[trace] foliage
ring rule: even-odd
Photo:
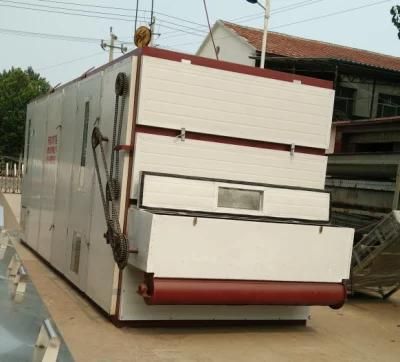
[[[399,32],[398,33],[399,40],[400,38],[400,5],[395,5],[397,6],[393,6],[390,12],[392,16],[392,21],[393,23],[397,28]]]
[[[50,84],[30,67],[24,71],[20,68],[11,68],[10,70],[0,73],[0,156],[5,156],[18,157],[23,151],[25,127],[26,111],[27,104],[34,98],[46,92],[50,89]]]

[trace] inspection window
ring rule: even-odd
[[[81,253],[81,249],[82,239],[81,234],[75,231],[73,232],[72,243],[71,257],[70,264],[70,270],[77,274],[79,273],[80,257]]]
[[[223,208],[240,209],[258,211],[262,211],[263,197],[263,191],[259,190],[251,190],[235,188],[225,187],[218,187],[218,202],[217,206]]]
[[[400,96],[391,95],[380,93],[378,98],[378,102],[377,117],[386,117],[399,116],[400,114]]]

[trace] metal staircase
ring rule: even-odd
[[[371,292],[375,294],[379,294],[384,299],[389,297],[400,288],[400,211],[394,211],[385,216],[381,221],[354,246],[351,267],[351,283],[350,287],[352,292]]]

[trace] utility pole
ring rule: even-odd
[[[150,22],[151,37],[150,46],[152,47],[154,44],[155,26],[156,19],[155,16],[152,16],[151,23]]]
[[[263,8],[265,10],[264,19],[264,27],[262,43],[261,58],[260,64],[260,68],[265,68],[265,61],[267,49],[267,39],[269,23],[270,15],[270,6],[271,0],[265,0],[265,6],[261,4],[258,0],[245,0],[248,2],[252,4],[256,4]]]
[[[262,48],[261,59],[260,68],[264,69],[265,67],[265,61],[267,49],[267,39],[269,23],[270,15],[270,0],[266,0],[265,3],[265,9],[264,24],[264,28],[262,44]]]
[[[118,39],[118,38],[113,32],[112,26],[111,28],[110,26],[110,43],[108,44],[103,40],[101,40],[101,44],[100,45],[103,50],[106,50],[106,48],[109,48],[109,62],[112,62],[114,58],[114,49],[118,49],[123,53],[127,52],[127,48],[122,45],[124,44],[118,45],[120,46],[115,45],[115,41],[119,40]]]
[[[112,28],[111,26],[110,28],[110,37],[109,54],[109,62],[113,61],[114,49],[114,41],[118,39],[116,35],[113,33]]]

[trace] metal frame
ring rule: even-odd
[[[244,182],[233,180],[229,180],[214,178],[190,176],[184,175],[163,173],[143,171],[140,174],[140,184],[137,205],[139,209],[147,210],[157,214],[175,214],[182,216],[229,219],[238,220],[243,220],[263,222],[290,223],[301,225],[305,225],[330,226],[332,217],[331,192],[326,190],[321,190],[309,188],[289,186],[285,186],[263,183]],[[177,178],[192,180],[217,182],[227,184],[233,184],[246,186],[265,187],[281,189],[305,191],[329,194],[329,215],[327,221],[307,219],[285,218],[262,216],[243,214],[228,213],[206,212],[191,210],[149,207],[143,204],[143,197],[144,185],[146,176],[153,176]]]

